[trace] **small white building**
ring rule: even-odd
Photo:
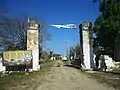
[[[51,57],[51,60],[56,60],[56,57]]]

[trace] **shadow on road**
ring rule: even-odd
[[[107,72],[104,73],[108,73],[116,75],[120,75],[120,72],[116,72],[112,71],[114,72],[110,71],[112,72],[107,71]]]
[[[63,65],[63,66],[76,68],[77,69],[81,69],[80,66],[70,65]]]

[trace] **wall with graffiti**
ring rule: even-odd
[[[32,51],[31,50],[19,51],[21,50],[17,51],[7,51],[3,52],[3,57],[2,55],[3,59],[3,65],[6,66],[15,66],[13,65],[17,66],[15,65],[20,66],[21,66],[25,65],[33,67],[32,66],[32,59],[33,61]]]

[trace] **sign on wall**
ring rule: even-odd
[[[32,55],[32,51],[28,50],[30,51],[9,51],[3,52],[3,65],[5,66],[18,65],[18,66],[23,65],[32,66],[32,59],[33,59]]]
[[[27,50],[33,50],[38,49],[38,45],[39,39],[38,34],[38,30],[27,30]]]

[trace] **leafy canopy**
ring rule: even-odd
[[[97,36],[96,40],[98,41],[99,45],[104,47],[105,50],[110,50],[114,51],[114,46],[115,44],[120,42],[120,1],[118,0],[104,0],[100,3],[99,8],[99,10],[101,13],[97,19],[95,20],[94,25],[95,25],[94,28],[94,32],[95,32]]]

